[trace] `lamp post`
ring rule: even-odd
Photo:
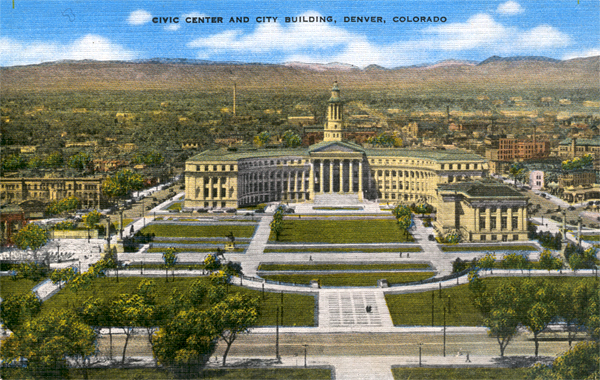
[[[418,343],[419,353],[419,367],[422,367],[422,343]]]
[[[304,350],[304,367],[307,368],[307,350],[308,344],[303,344]]]

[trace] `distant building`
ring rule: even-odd
[[[503,138],[499,140],[498,153],[498,160],[503,161],[525,160],[532,159],[545,158],[549,156],[550,150],[550,143],[547,141],[536,141],[536,139],[530,140],[522,140],[507,138]]]
[[[544,186],[544,172],[539,170],[530,171],[529,184],[532,190],[541,190]]]
[[[588,154],[592,154],[596,158],[600,158],[600,136],[593,139],[581,139],[569,138],[562,140],[559,144],[559,156],[563,158],[567,158],[571,159],[575,157],[581,157]]]
[[[27,222],[23,209],[17,205],[5,205],[0,208],[0,245],[5,246],[12,243],[12,235],[19,231]]]
[[[585,201],[591,199],[600,199],[600,185],[596,184],[596,175],[594,171],[590,170],[585,170],[583,171],[577,171],[564,174],[559,176],[559,187],[562,191],[562,198],[568,202],[574,203]]]
[[[101,185],[104,179],[100,177],[82,177],[80,178],[2,178],[0,186],[0,199],[3,204],[17,204],[29,200],[37,200],[46,203],[51,201],[58,200],[71,196],[77,196],[81,201],[83,207],[90,208],[101,208],[107,204],[101,192]]]

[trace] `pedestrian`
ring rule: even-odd
[[[466,362],[469,363],[471,362],[470,359],[468,351],[466,357]]]
[[[399,257],[402,258],[403,254],[404,253],[400,252]]]
[[[309,256],[309,261],[312,261],[312,255]]]
[[[409,252],[408,254],[407,252],[407,258],[411,257],[410,256]]]

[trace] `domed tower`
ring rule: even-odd
[[[337,81],[335,81],[332,90],[331,98],[329,100],[327,116],[327,120],[324,131],[324,141],[342,141],[343,129],[343,118],[342,114],[343,110],[343,103],[340,97],[340,91],[338,87]]]

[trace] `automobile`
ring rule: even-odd
[[[431,235],[428,235],[428,240],[431,241],[435,241],[435,238],[433,234],[429,234]]]
[[[567,210],[570,211],[574,211],[575,209],[575,207],[573,206],[569,206]]]
[[[548,195],[545,193],[541,193],[540,196],[544,198],[548,198]]]
[[[295,210],[293,208],[289,208],[284,211],[286,213],[295,213]]]

